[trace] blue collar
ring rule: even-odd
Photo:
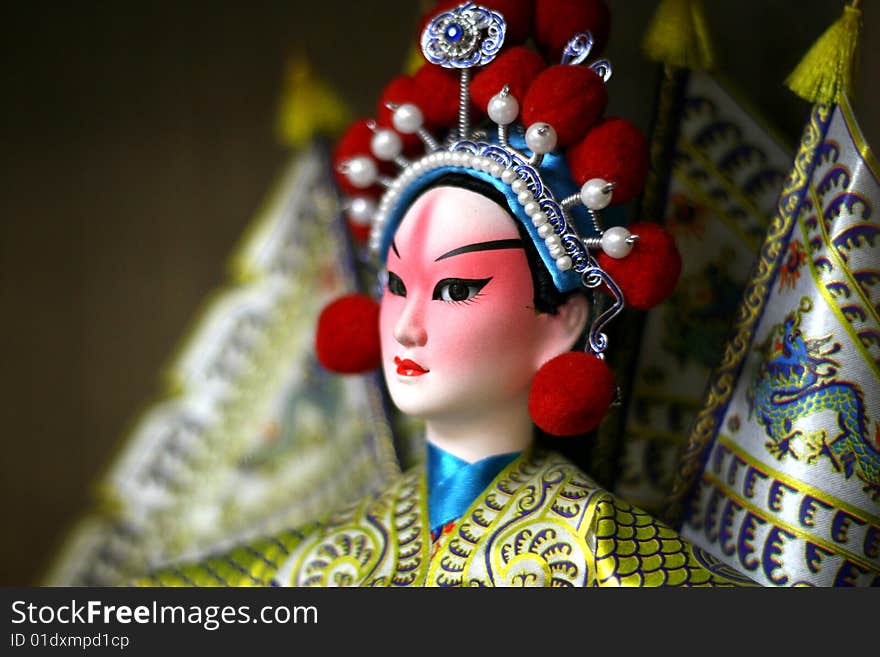
[[[490,456],[473,463],[461,459],[427,442],[427,477],[429,521],[431,530],[439,529],[447,523],[460,518],[481,492],[490,484],[503,468],[522,453],[516,452]]]

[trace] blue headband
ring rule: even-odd
[[[486,182],[504,195],[510,212],[524,227],[531,238],[542,261],[558,290],[564,293],[583,287],[582,275],[589,258],[579,239],[571,239],[572,236],[592,237],[597,235],[588,210],[582,206],[571,207],[563,214],[560,205],[561,200],[578,192],[579,188],[571,176],[564,156],[551,153],[545,154],[539,166],[530,166],[515,153],[525,152],[525,143],[522,134],[510,134],[509,143],[516,152],[501,148],[497,141],[485,142],[462,141],[454,145],[435,160],[413,169],[418,172],[399,184],[398,193],[387,194],[380,209],[382,217],[373,236],[373,246],[379,258],[384,261],[397,228],[405,213],[418,196],[435,181],[450,173],[464,174]],[[541,226],[535,226],[534,217],[528,214],[520,196],[513,186],[516,180],[526,180],[526,187],[547,217],[546,225],[550,226],[565,250],[562,255],[548,247],[547,229],[540,233]],[[474,166],[474,159],[480,164],[486,163],[480,154],[502,165],[504,169],[516,170],[519,175],[510,183],[481,166]],[[470,161],[455,163],[445,161],[456,152],[471,156]],[[557,263],[566,254],[573,260],[569,268],[561,269]]]

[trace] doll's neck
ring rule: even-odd
[[[533,440],[533,425],[529,416],[526,399],[488,411],[484,410],[478,415],[427,419],[425,427],[426,438],[429,443],[459,458],[471,463],[490,456],[522,451],[529,447]]]

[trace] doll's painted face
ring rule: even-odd
[[[472,191],[454,187],[437,187],[420,196],[402,219],[387,257],[388,283],[382,299],[380,321],[383,369],[392,400],[404,413],[424,419],[465,419],[478,415],[494,404],[501,406],[526,398],[531,380],[546,356],[541,349],[541,335],[547,316],[535,312],[532,277],[520,237],[512,218],[497,203]]]

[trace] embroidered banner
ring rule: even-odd
[[[682,534],[764,585],[863,586],[880,583],[880,279],[880,222],[880,168],[864,141],[848,104],[831,107],[816,105],[738,313],[734,336],[728,343],[723,362],[715,374],[694,428],[676,480],[673,515],[683,517]]]
[[[76,527],[46,577],[46,584],[107,586],[124,583],[160,564],[194,556],[222,545],[304,523],[376,488],[399,472],[382,384],[377,377],[336,377],[325,373],[313,356],[315,318],[326,302],[358,286],[358,267],[349,247],[324,151],[315,144],[294,156],[266,207],[252,226],[234,262],[235,280],[212,298],[170,369],[166,397],[150,407],[124,441],[120,454],[102,484],[98,508]]]
[[[662,220],[675,237],[684,258],[681,280],[674,296],[647,315],[625,421],[621,471],[615,483],[615,493],[655,514],[662,509],[671,490],[675,470],[691,424],[701,404],[704,389],[720,357],[739,298],[769,221],[791,158],[785,148],[715,78],[704,72],[689,72],[681,106],[678,134]]]

